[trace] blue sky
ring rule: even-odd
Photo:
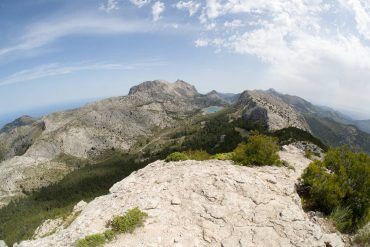
[[[172,81],[183,79],[195,85],[201,93],[214,89],[224,92],[239,92],[246,89],[261,89],[274,88],[282,92],[299,95],[316,103],[360,113],[362,118],[370,118],[370,3],[366,0],[263,0],[259,1],[245,0],[188,0],[184,1],[128,0],[75,0],[71,1],[53,0],[0,0],[0,115],[46,106],[126,94],[130,87],[146,80],[161,79]]]

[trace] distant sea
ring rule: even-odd
[[[27,115],[32,117],[37,118],[41,117],[50,113],[72,109],[80,107],[88,103],[93,102],[97,100],[99,100],[99,98],[95,98],[91,99],[87,99],[76,101],[65,103],[56,104],[34,108],[16,111],[14,112],[0,115],[0,128],[1,128],[8,123],[9,123],[22,116]]]

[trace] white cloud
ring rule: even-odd
[[[93,16],[82,16],[76,17],[75,16],[61,19],[45,21],[31,25],[25,30],[23,35],[19,38],[17,43],[8,47],[0,48],[0,57],[11,53],[34,49],[47,45],[60,38],[75,34],[82,35],[91,35],[127,33],[140,32],[144,32],[148,31],[148,23],[140,21],[128,21],[117,18]]]
[[[345,5],[352,10],[352,11],[355,16],[355,20],[357,24],[357,28],[360,34],[361,33],[366,39],[370,40],[370,4],[367,0],[363,1],[359,0],[343,0],[344,5]]]
[[[222,5],[220,0],[206,0],[206,6],[203,10],[202,16],[202,20],[204,18],[214,19],[220,16],[224,10],[223,5]]]
[[[208,40],[202,39],[197,39],[195,42],[195,46],[198,47],[204,47],[208,46],[209,42]]]
[[[4,78],[0,79],[0,86],[3,86],[18,83],[30,81],[43,78],[56,76],[61,75],[69,74],[81,71],[87,71],[110,70],[129,70],[142,68],[147,67],[160,66],[164,64],[163,61],[156,59],[150,59],[131,64],[111,63],[92,63],[86,62],[77,64],[69,65],[63,65],[58,63],[54,63],[37,66],[30,69],[26,69],[15,73]]]
[[[142,7],[150,3],[152,1],[150,0],[130,0],[131,3],[139,7]]]
[[[276,1],[266,0],[255,1],[245,0],[204,0],[199,17],[203,30],[194,43],[196,47],[214,47],[215,51],[225,50],[255,58],[261,63],[265,71],[263,77],[266,82],[259,87],[274,87],[284,92],[301,95],[317,102],[334,106],[360,108],[368,112],[370,88],[370,45],[365,39],[370,40],[370,2],[366,0],[336,0],[332,1],[316,0],[280,0]]]
[[[99,7],[99,9],[108,13],[109,13],[114,10],[119,10],[120,8],[118,2],[118,0],[106,0],[106,2],[101,4]]]
[[[190,16],[192,16],[197,13],[201,5],[199,2],[193,1],[180,1],[175,5],[177,9],[183,10],[187,10],[188,11]]]
[[[230,28],[236,28],[244,26],[243,22],[241,20],[237,19],[230,21],[226,21],[224,24],[225,27]]]
[[[163,2],[158,1],[154,3],[152,7],[152,11],[153,19],[154,21],[158,21],[161,17],[161,15],[164,11],[165,10],[165,6]]]

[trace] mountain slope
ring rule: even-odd
[[[110,194],[97,198],[83,208],[81,213],[69,226],[55,229],[55,225],[49,228],[51,235],[33,240],[22,242],[19,246],[74,246],[75,242],[86,235],[103,232],[106,228],[107,222],[114,216],[124,214],[129,208],[138,207],[146,212],[149,216],[144,226],[136,230],[133,234],[121,235],[105,246],[253,246],[345,246],[339,234],[326,232],[320,225],[309,218],[302,209],[301,202],[294,188],[297,178],[310,161],[303,156],[303,152],[291,146],[287,146],[280,154],[281,158],[293,166],[295,170],[279,167],[248,167],[236,166],[228,161],[219,161],[213,160],[200,162],[196,161],[172,162],[168,163],[158,161],[135,173],[113,186],[110,190]]]
[[[310,132],[309,126],[301,113],[285,102],[279,97],[273,94],[268,91],[256,90],[251,91],[244,91],[240,96],[237,102],[236,101],[236,106],[241,113],[245,121],[250,122],[256,122],[266,128],[270,131],[274,131],[289,127],[294,127]]]
[[[357,120],[353,122],[355,123],[354,124],[360,129],[365,132],[370,133],[370,120]]]
[[[44,129],[44,126],[42,122],[36,122],[36,120],[32,118],[27,116],[23,116],[8,124],[3,127],[0,131],[0,162],[15,156],[19,156],[24,154],[27,150],[41,134]]]
[[[59,159],[60,156],[68,156],[84,160],[94,160],[108,150],[115,150],[121,152],[129,152],[139,140],[150,138],[158,130],[175,127],[178,121],[199,114],[203,108],[215,105],[225,105],[225,102],[199,94],[193,86],[182,81],[171,83],[163,81],[149,81],[132,88],[128,96],[111,98],[93,103],[77,109],[47,115],[31,125],[42,126],[42,131],[26,150],[22,156],[12,158],[0,163],[0,206],[7,203],[12,197],[22,195],[22,191],[30,191],[62,178],[65,174],[78,167],[79,163],[66,164]]]
[[[314,136],[318,137],[321,141],[330,146],[349,145],[352,147],[361,149],[370,154],[370,134],[359,129],[355,121],[338,112],[327,107],[317,106],[299,97],[279,93],[274,90],[268,90],[269,93],[277,96],[302,114],[309,126]]]

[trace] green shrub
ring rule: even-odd
[[[343,231],[351,227],[352,222],[351,217],[352,219],[352,212],[350,208],[348,207],[344,208],[340,207],[336,207],[331,213],[329,217],[329,218],[333,223],[335,226],[339,231]]]
[[[115,237],[115,232],[112,230],[107,230],[104,232],[104,236],[107,241],[112,241]]]
[[[107,240],[104,234],[93,234],[88,236],[87,236],[84,238],[77,241],[76,246],[79,247],[96,247],[104,245],[107,241]]]
[[[191,150],[183,152],[183,153],[189,158],[187,159],[200,161],[209,160],[211,157],[211,155],[206,152],[207,151],[201,150]]]
[[[114,217],[110,224],[112,227],[114,231],[124,233],[128,233],[126,232],[132,233],[136,227],[138,227],[143,226],[144,222],[148,215],[144,212],[143,212],[138,208],[137,207],[130,210],[123,216],[118,216]]]
[[[233,152],[232,160],[243,165],[255,165],[259,166],[268,165],[282,165],[278,154],[279,148],[276,138],[260,134],[254,134],[250,136],[247,143],[240,143]]]
[[[143,226],[145,219],[148,215],[140,210],[138,207],[131,209],[123,216],[115,216],[109,224],[114,229],[106,230],[105,232],[96,234],[89,235],[84,238],[77,241],[76,243],[76,247],[96,247],[101,246],[111,241],[115,238],[116,234],[123,233],[131,233],[138,227]]]
[[[339,230],[346,232],[352,232],[364,225],[370,220],[370,156],[363,153],[355,153],[345,146],[340,148],[332,149],[325,156],[323,161],[313,161],[303,173],[301,181],[301,194],[305,199],[305,206],[315,210],[319,210],[331,216]]]
[[[232,160],[233,158],[234,153],[232,152],[228,152],[230,153],[219,153],[212,156],[213,159],[222,160]]]
[[[167,162],[174,161],[179,161],[188,160],[189,158],[186,154],[179,152],[175,152],[173,153],[172,153],[166,157],[165,161]]]

